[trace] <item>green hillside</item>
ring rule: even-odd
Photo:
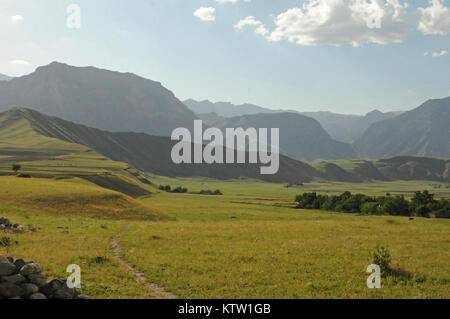
[[[49,177],[64,178],[69,176],[74,177],[80,177],[93,183],[135,197],[150,194],[153,188],[149,187],[149,183],[139,171],[122,162],[113,161],[98,153],[86,146],[43,135],[38,132],[27,117],[27,110],[15,109],[0,114],[0,174],[5,175],[12,174],[11,167],[12,163],[18,163],[22,166],[21,171],[25,174],[31,174],[35,177]]]

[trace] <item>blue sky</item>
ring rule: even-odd
[[[32,72],[36,67],[56,61],[78,66],[90,65],[113,70],[133,73],[161,82],[181,99],[193,98],[198,100],[227,101],[234,103],[252,103],[271,108],[287,108],[302,111],[314,111],[323,110],[341,113],[363,114],[375,108],[385,111],[412,109],[428,99],[450,96],[450,10],[450,0],[417,1],[381,0],[374,1],[397,5],[387,8],[380,29],[371,29],[348,19],[345,5],[338,2],[351,3],[359,0],[317,0],[313,7],[312,0],[254,0],[248,1],[206,0],[80,0],[76,1],[54,0],[39,1],[19,0],[2,0],[0,7],[0,39],[2,46],[0,53],[0,73],[16,76]],[[69,29],[66,25],[67,16],[66,9],[73,2],[81,7],[81,29]],[[365,14],[366,10],[356,9],[352,13]],[[194,12],[203,7],[207,8],[195,16]],[[429,10],[420,15],[419,7]],[[242,20],[241,29],[235,26]],[[401,19],[394,11],[402,13]],[[408,8],[398,7],[407,3]]]

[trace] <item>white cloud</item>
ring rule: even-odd
[[[271,33],[262,22],[250,16],[238,22],[234,28],[240,29],[246,25],[257,26],[256,32],[263,35],[270,41],[278,42],[284,40],[297,44],[310,46],[315,45],[336,45],[349,44],[356,46],[367,43],[387,44],[393,42],[402,42],[408,37],[408,19],[406,11],[407,5],[399,0],[306,0],[301,7],[291,8],[275,17],[275,28]],[[371,22],[380,21],[380,28],[375,28]]]
[[[270,32],[261,21],[257,20],[256,20],[254,16],[248,16],[245,18],[240,20],[234,27],[235,28],[239,30],[241,30],[246,26],[256,26],[255,33],[262,35],[266,35],[270,33]]]
[[[214,0],[215,2],[222,3],[236,3],[241,1],[245,2],[249,3],[247,2],[251,2],[251,0]]]
[[[426,57],[430,54],[429,53],[428,51],[424,53],[425,58]]]
[[[17,65],[29,65],[29,62],[24,60],[22,60],[16,59],[18,60],[13,60],[9,61],[10,64]]]
[[[450,9],[444,5],[444,0],[431,0],[428,7],[418,9],[419,19],[417,29],[427,35],[443,35],[450,32]]]
[[[15,16],[11,16],[11,21],[14,22],[21,22],[23,20],[23,16],[19,15],[13,15]]]
[[[440,57],[444,56],[448,54],[448,51],[444,50],[443,50],[439,52],[434,52],[432,53],[432,57]]]
[[[196,10],[193,14],[195,16],[199,18],[200,20],[205,21],[215,21],[216,17],[214,15],[216,9],[212,7],[200,7],[200,8]]]

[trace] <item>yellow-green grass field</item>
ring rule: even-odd
[[[41,264],[45,273],[52,277],[66,277],[65,268],[70,264],[79,264],[82,270],[83,292],[95,298],[148,298],[149,294],[140,283],[115,260],[111,246],[111,239],[128,226],[120,241],[123,259],[145,274],[149,281],[157,284],[181,298],[450,298],[450,220],[385,216],[370,216],[294,209],[293,197],[298,193],[309,191],[337,193],[347,190],[369,194],[400,193],[410,194],[416,190],[428,189],[443,197],[449,197],[448,185],[424,181],[360,184],[332,183],[308,183],[301,187],[287,188],[283,185],[243,180],[226,182],[204,179],[175,179],[153,176],[149,179],[156,184],[188,187],[190,192],[197,192],[203,189],[220,189],[224,196],[167,193],[154,189],[152,194],[137,200],[77,178],[65,179],[19,178],[11,177],[0,177],[0,215],[20,224],[41,227],[39,231],[20,234],[0,234],[10,237],[19,243],[8,248],[0,247],[0,254],[32,260]],[[382,279],[382,289],[367,289],[365,268],[372,263],[370,252],[379,244],[389,247],[395,274]],[[96,263],[94,257],[106,257],[106,263]],[[63,234],[59,226],[68,228],[70,234]]]

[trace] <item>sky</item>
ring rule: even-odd
[[[450,97],[450,0],[229,0],[71,0],[2,0],[0,4],[0,73],[12,76],[19,76],[31,73],[39,66],[57,61],[76,66],[91,66],[123,72],[130,72],[160,82],[182,100],[190,98],[198,100],[224,101],[236,104],[251,103],[274,109],[291,109],[301,111],[327,111],[349,114],[364,114],[374,109],[385,111],[409,110],[418,106],[428,99]]]

